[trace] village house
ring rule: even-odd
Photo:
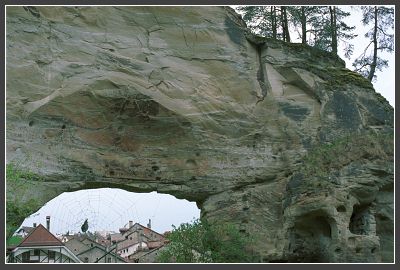
[[[35,222],[33,227],[25,226],[23,226],[19,229],[16,231],[14,235],[17,235],[22,237],[26,237],[34,228],[35,226],[36,228],[36,226]]]
[[[130,262],[141,263],[152,263],[157,262],[157,259],[159,254],[165,247],[165,245],[163,245],[158,247],[147,250],[144,250],[136,252],[136,253],[129,256],[128,259]]]
[[[83,261],[85,263],[126,263],[127,261],[123,258],[117,254],[112,251],[116,248],[114,248],[102,247],[98,246],[94,246],[90,248],[78,254],[77,253],[77,257]]]
[[[116,243],[116,252],[122,257],[128,259],[132,262],[137,262],[137,257],[132,255],[141,252],[146,252],[150,250],[158,248],[164,245],[165,241],[165,237],[163,235],[156,232],[151,229],[151,219],[146,227],[138,223],[133,224],[130,220],[128,228],[121,228],[120,231],[121,234],[119,238],[115,237],[114,239],[123,239]]]
[[[109,240],[111,244],[116,244],[116,243],[124,240],[125,239],[123,235],[120,233],[113,233],[108,236],[108,240]]]
[[[98,239],[91,239],[88,235],[84,234],[78,234],[68,240],[65,244],[82,262],[87,263],[123,263],[127,262],[124,259],[114,252],[115,250],[115,246],[104,246],[96,241]]]
[[[47,217],[47,229],[42,225],[40,224],[32,230],[18,246],[11,251],[7,261],[13,263],[79,263],[82,261],[76,256],[56,237],[49,232],[50,221],[50,217]]]

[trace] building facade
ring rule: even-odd
[[[40,223],[39,226],[35,227],[26,237],[16,248],[12,250],[8,258],[8,262],[13,263],[79,263],[81,262],[78,257],[73,254],[63,243],[52,234],[43,226]]]

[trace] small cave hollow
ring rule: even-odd
[[[375,220],[374,216],[371,212],[370,205],[354,205],[353,208],[353,212],[350,219],[349,229],[351,233],[358,235],[370,235],[370,234],[374,235],[375,233]]]
[[[346,212],[346,210],[345,206],[341,205],[336,208],[337,210],[337,212]]]
[[[288,253],[290,262],[326,262],[330,256],[328,251],[332,241],[332,224],[327,216],[312,213],[298,219],[295,223],[290,232]]]

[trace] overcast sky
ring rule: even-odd
[[[151,227],[156,231],[161,233],[172,230],[172,224],[178,226],[184,222],[190,222],[195,218],[199,218],[200,212],[195,203],[184,200],[179,200],[170,195],[153,192],[149,193],[135,193],[117,189],[104,188],[100,189],[83,190],[74,192],[64,193],[50,201],[37,212],[33,214],[23,222],[22,226],[32,226],[34,223],[46,225],[46,215],[51,216],[50,231],[53,233],[79,232],[82,225],[87,217],[90,231],[95,231],[108,230],[118,232],[118,229],[128,224],[129,220],[139,223],[146,226],[151,218]]]
[[[352,64],[355,58],[357,58],[364,50],[364,49],[369,43],[368,39],[363,36],[369,30],[371,26],[365,27],[361,24],[362,17],[362,13],[357,9],[351,8],[351,6],[340,6],[346,11],[351,12],[351,15],[346,18],[345,22],[350,26],[356,26],[355,33],[359,35],[354,39],[350,42],[354,45],[354,52],[353,57],[349,60],[344,57],[343,51],[342,49],[340,53],[341,58],[346,61],[346,67],[353,70]],[[373,83],[375,90],[385,97],[394,108],[395,104],[395,54],[391,53],[381,52],[380,57],[384,58],[389,60],[389,67],[382,70],[376,72],[377,77],[377,81]],[[392,29],[387,31],[389,33],[393,33]]]
[[[171,224],[178,226],[183,222],[187,222],[199,217],[200,212],[195,203],[184,200],[179,200],[172,196],[154,192],[150,193],[134,193],[116,189],[97,189],[95,190],[85,190],[72,193],[65,193],[49,202],[35,214],[25,220],[23,225],[32,226],[33,222],[45,224],[46,215],[51,215],[51,229],[52,233],[78,232],[85,219],[88,218],[90,231],[99,230],[112,230],[116,231],[130,220],[146,225],[150,217],[152,220],[152,228],[161,233],[172,229]],[[378,79],[374,84],[376,91],[382,94],[389,102],[393,107],[395,104],[395,92],[394,83],[395,67],[394,54],[385,53],[381,56],[389,60],[389,68],[385,69],[381,72],[376,73]],[[360,35],[352,41],[355,47],[353,57],[349,60],[344,58],[342,50],[340,52],[341,57],[345,60],[349,69],[353,69],[351,64],[356,57],[361,53],[367,44],[368,40],[363,35],[368,29],[361,24],[361,13],[357,10],[351,9],[350,6],[342,6],[343,9],[352,13],[346,20],[347,25],[356,25],[356,33]]]

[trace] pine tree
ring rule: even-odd
[[[281,6],[280,11],[281,9],[281,17],[282,33],[283,41],[288,42],[290,42],[289,26],[288,22],[290,21],[288,20],[287,7],[285,6]]]
[[[353,51],[353,45],[348,42],[358,35],[352,33],[356,27],[347,25],[344,21],[346,17],[350,16],[350,12],[346,12],[341,9],[337,7],[331,6],[320,6],[315,9],[314,18],[311,23],[313,31],[313,40],[310,41],[310,45],[311,45],[324,50],[329,51],[337,55],[339,41],[345,44],[345,55],[348,59]]]
[[[331,22],[330,28],[331,40],[331,44],[332,54],[333,52],[336,56],[337,54],[337,48],[338,44],[337,37],[337,15],[336,8],[335,6],[331,6],[329,7],[330,15],[330,24]]]
[[[383,68],[388,67],[388,61],[381,58],[378,54],[385,51],[392,53],[394,50],[394,34],[392,33],[394,29],[394,8],[390,8],[381,6],[363,6],[361,9],[363,16],[362,23],[365,25],[371,25],[371,27],[364,36],[370,39],[370,41],[360,56],[354,61],[353,65],[354,69],[370,81],[376,79],[375,73],[377,68],[380,72]]]
[[[255,33],[259,35],[276,39],[279,39],[290,42],[289,23],[288,15],[286,7],[270,6],[241,6],[236,9],[243,14],[243,18],[247,24],[250,29]],[[280,27],[283,31],[278,31]]]
[[[302,40],[302,44],[307,44],[310,42],[308,36],[310,36],[314,30],[313,30],[312,26],[317,19],[319,7],[311,6],[288,6],[287,8],[290,15],[290,19],[292,24]],[[299,27],[302,30],[299,33]]]

